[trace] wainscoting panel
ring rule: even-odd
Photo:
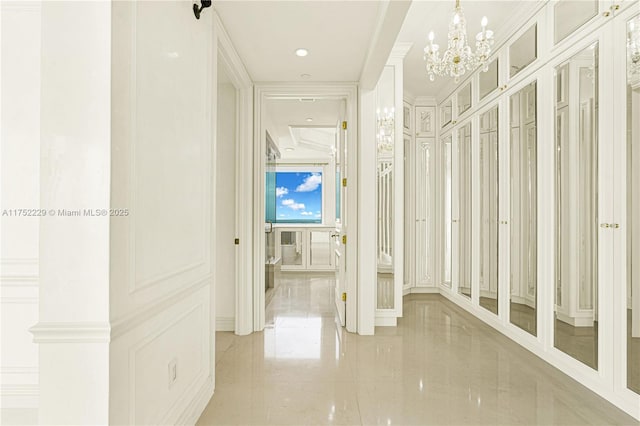
[[[209,286],[202,286],[181,301],[111,341],[111,387],[110,420],[115,424],[175,424],[189,406],[198,396],[204,386],[212,386],[212,377],[210,369],[209,310]]]

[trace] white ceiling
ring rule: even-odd
[[[253,81],[291,82],[296,81],[358,81],[360,77],[376,26],[379,5],[379,1],[264,1],[219,0],[212,2]],[[307,48],[310,55],[300,58],[293,53],[299,47]],[[310,78],[304,79],[301,74],[311,74]]]
[[[428,42],[428,34],[432,29],[435,34],[434,42],[440,46],[441,51],[446,49],[448,27],[455,4],[454,0],[442,1],[424,1],[414,0],[408,12],[396,42],[412,42],[413,46],[407,55],[404,62],[404,87],[406,92],[415,97],[420,96],[434,96],[452,86],[453,79],[449,77],[436,77],[435,82],[430,82],[425,71],[424,54],[424,48]],[[481,29],[480,23],[483,16],[488,16],[488,28],[495,32],[495,46],[502,44],[512,28],[514,18],[530,12],[540,3],[536,0],[462,0],[461,4],[467,23],[467,35],[470,46],[475,50],[475,36]]]
[[[266,101],[266,113],[269,130],[271,137],[278,146],[284,160],[300,159],[307,160],[320,160],[330,158],[331,150],[335,140],[335,129],[338,122],[341,109],[341,101],[330,99],[318,99],[313,102],[302,102],[296,99],[276,99]],[[311,117],[312,121],[308,123],[307,119]]]

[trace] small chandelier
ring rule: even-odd
[[[627,64],[628,80],[633,83],[634,82],[640,80],[640,18],[635,18],[628,22],[627,45]]]
[[[391,111],[384,107],[384,111],[381,113],[380,109],[377,110],[377,125],[378,129],[377,134],[377,138],[378,152],[382,154],[392,152],[394,143],[395,109],[391,107]]]
[[[433,30],[429,34],[429,43],[424,49],[424,59],[426,63],[426,68],[430,81],[434,81],[436,75],[454,77],[456,83],[467,70],[471,71],[479,66],[483,66],[483,71],[487,71],[488,67],[487,60],[491,52],[491,47],[494,41],[492,31],[487,29],[487,17],[483,17],[481,23],[483,30],[476,35],[476,53],[472,52],[467,42],[466,21],[459,0],[456,0],[456,6],[449,26],[447,51],[440,58],[439,46],[433,43],[434,39]]]

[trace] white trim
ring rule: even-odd
[[[28,330],[34,335],[33,343],[106,343],[110,342],[111,327],[108,322],[39,322]]]
[[[439,288],[435,287],[413,287],[409,289],[409,294],[440,294],[440,292]]]
[[[216,317],[216,324],[215,331],[235,331],[235,327],[236,321],[235,316],[233,317]]]
[[[153,317],[166,311],[166,309],[191,295],[212,282],[214,276],[208,275],[198,279],[189,285],[181,288],[164,296],[152,304],[136,310],[125,316],[111,321],[111,326],[110,339],[114,340],[129,331],[141,325]]]
[[[254,202],[253,189],[253,166],[254,162],[252,145],[254,120],[253,116],[254,92],[253,83],[224,26],[217,13],[214,13],[214,27],[217,39],[216,48],[230,74],[230,78],[237,91],[236,140],[236,211],[237,215],[236,230],[236,235],[240,242],[236,249],[236,300],[234,332],[239,335],[248,335],[254,330],[253,323],[254,309],[253,305],[254,267],[253,248],[254,244],[253,221]]]
[[[39,384],[2,384],[0,387],[0,394],[3,398],[10,397],[38,397],[40,392],[39,391]],[[13,407],[5,407],[8,408],[15,408]]]

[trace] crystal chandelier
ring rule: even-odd
[[[627,41],[627,61],[628,79],[631,83],[640,80],[640,18],[630,20],[628,24]]]
[[[488,67],[487,60],[491,52],[491,47],[494,41],[492,31],[487,29],[487,17],[483,17],[481,23],[483,30],[476,35],[476,53],[472,52],[467,42],[466,21],[459,0],[456,0],[456,6],[449,26],[447,50],[440,57],[439,46],[433,43],[434,39],[433,30],[429,34],[429,43],[424,49],[424,59],[426,63],[426,68],[430,81],[434,81],[436,75],[454,77],[456,83],[467,70],[471,71],[479,66],[483,66],[483,71],[487,71]]]
[[[379,108],[377,111],[377,125],[378,129],[377,136],[378,152],[382,154],[386,152],[388,153],[393,151],[394,137],[394,131],[395,119],[394,121],[395,112],[394,108],[389,109],[385,108],[382,114]]]

